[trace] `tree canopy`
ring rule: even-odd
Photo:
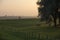
[[[40,18],[49,19],[49,16],[52,16],[54,20],[55,25],[56,27],[56,19],[59,18],[59,25],[60,23],[60,0],[40,0],[42,1],[38,1],[37,4],[38,5],[39,5],[38,11],[40,16],[42,17]]]

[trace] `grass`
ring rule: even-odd
[[[0,20],[0,40],[26,40],[26,38],[31,38],[31,40],[37,40],[36,38],[40,38],[38,37],[39,35],[38,34],[40,34],[41,37],[41,40],[45,40],[47,36],[47,34],[50,39],[47,40],[55,40],[54,38],[56,38],[56,39],[60,39],[60,28],[54,28],[52,26],[50,27],[50,26],[46,26],[45,24],[42,24],[41,26],[36,25],[39,23],[39,20],[38,19],[20,19],[20,20],[17,20],[17,19],[16,20]],[[32,35],[30,37],[28,36],[26,37],[27,33],[28,35]],[[33,36],[32,36],[33,35]],[[38,40],[39,40],[39,39]]]

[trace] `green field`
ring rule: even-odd
[[[42,25],[38,25],[38,23],[40,23],[38,19],[24,19],[16,20],[18,19],[14,20],[0,20],[0,40],[60,40],[60,28],[53,28],[53,26],[47,26],[47,25],[42,23]]]

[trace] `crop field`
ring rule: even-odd
[[[40,21],[37,19],[16,19],[14,20],[0,20],[0,40],[60,40],[60,28],[54,28],[52,25],[50,26],[43,23],[40,25],[39,26]]]

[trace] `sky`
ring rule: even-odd
[[[37,16],[38,15],[37,4],[36,5],[37,0],[0,0],[0,16],[6,16],[4,15],[11,16]]]

